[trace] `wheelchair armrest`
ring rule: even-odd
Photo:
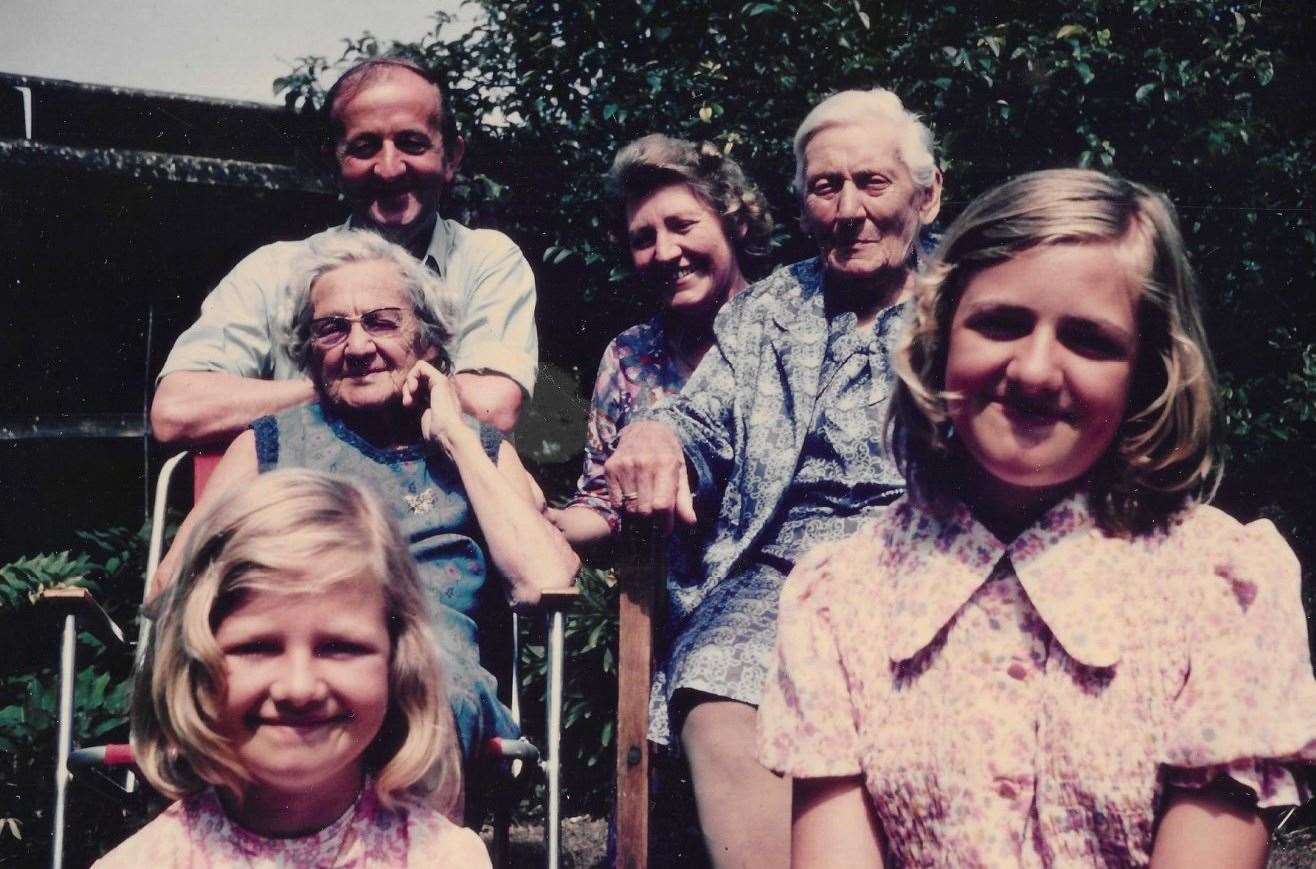
[[[127,744],[107,744],[109,745],[91,746],[72,750],[69,755],[68,767],[74,771],[92,768],[118,767],[131,766],[135,761],[131,746]]]
[[[539,600],[535,603],[511,602],[510,607],[512,612],[521,616],[552,616],[559,613],[563,613],[570,608],[579,597],[579,590],[574,586],[546,589],[541,590]]]
[[[492,760],[520,760],[530,763],[538,763],[541,758],[539,749],[525,737],[514,738],[492,737],[487,740],[482,748],[482,757]]]
[[[80,587],[53,587],[41,589],[37,595],[36,604],[62,616],[74,615],[82,627],[111,649],[125,649],[130,646],[122,630],[98,603],[88,589]]]
[[[573,605],[580,595],[579,589],[575,586],[570,586],[559,588],[542,590],[539,604],[531,609],[545,613],[550,613],[564,610]]]

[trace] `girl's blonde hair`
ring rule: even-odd
[[[1067,169],[1029,173],[1008,181],[974,200],[946,232],[914,291],[909,324],[895,361],[900,380],[894,393],[888,435],[897,461],[907,479],[912,497],[934,508],[941,495],[955,491],[963,455],[953,436],[947,405],[957,398],[943,389],[950,326],[964,287],[975,274],[1040,245],[1110,244],[1137,294],[1139,347],[1125,417],[1111,445],[1089,475],[1088,490],[1096,519],[1109,532],[1123,534],[1143,532],[1193,498],[1210,498],[1219,479],[1218,412],[1214,369],[1203,329],[1193,275],[1171,202],[1144,186],[1089,170]]]
[[[139,663],[132,700],[132,742],[136,760],[149,783],[173,800],[214,785],[241,801],[250,778],[217,725],[226,690],[225,668],[214,632],[223,618],[251,593],[317,594],[346,583],[373,582],[383,590],[390,641],[389,707],[381,729],[363,755],[379,800],[390,808],[402,800],[420,800],[448,814],[461,804],[461,778],[455,727],[442,685],[440,667],[428,624],[426,603],[417,570],[395,523],[374,495],[352,480],[311,470],[275,470],[227,495],[201,517],[186,543],[178,576],[160,602],[153,641]]]

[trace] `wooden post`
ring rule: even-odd
[[[658,590],[665,582],[665,541],[650,525],[631,522],[623,531],[618,553],[617,575],[620,585],[619,606],[619,640],[616,786],[617,860],[615,865],[621,869],[647,869],[649,848],[649,759],[647,739],[649,694],[653,667],[653,612]]]

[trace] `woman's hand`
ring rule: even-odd
[[[623,429],[617,449],[604,465],[611,500],[618,509],[633,515],[653,517],[662,531],[671,532],[674,516],[687,524],[693,524],[696,519],[682,448],[676,435],[668,425],[652,421],[640,421]]]
[[[408,373],[402,392],[402,403],[404,407],[425,408],[420,419],[422,435],[427,441],[438,443],[450,452],[455,438],[461,433],[471,431],[464,421],[460,399],[453,381],[428,362],[419,360]]]

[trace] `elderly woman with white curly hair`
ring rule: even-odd
[[[569,585],[580,563],[560,533],[541,516],[530,479],[513,448],[497,430],[463,414],[450,378],[449,348],[456,330],[454,299],[437,277],[400,247],[364,230],[344,230],[316,238],[300,261],[286,329],[289,353],[315,384],[318,401],[255,420],[226,450],[192,516],[262,472],[281,467],[302,467],[341,474],[368,483],[397,517],[430,599],[433,630],[447,674],[447,689],[464,755],[468,760],[487,737],[517,733],[509,712],[497,701],[494,678],[479,663],[475,616],[490,572],[495,568],[512,603],[535,603],[543,589]],[[175,558],[167,557],[153,580],[159,588],[171,581]],[[191,515],[179,530],[179,542],[191,531]]]
[[[679,395],[627,427],[605,468],[612,500],[631,516],[651,516],[669,528],[673,520],[712,522],[711,536],[690,585],[703,593],[674,631],[673,644],[655,680],[651,737],[662,743],[678,739],[690,763],[703,834],[715,866],[779,866],[788,862],[791,785],[760,766],[754,754],[756,709],[774,644],[778,595],[797,558],[817,543],[848,535],[864,515],[889,503],[902,492],[903,480],[877,434],[894,384],[891,356],[919,258],[921,232],[938,214],[942,186],[929,131],[889,90],[842,91],[811,110],[795,134],[796,179],[804,226],[817,243],[820,255],[780,270],[746,289],[727,304],[714,324],[714,343]]]

